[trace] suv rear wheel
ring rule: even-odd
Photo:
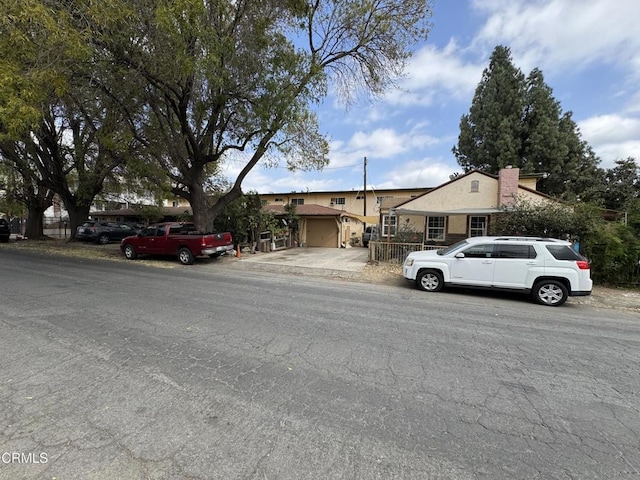
[[[439,271],[433,270],[424,270],[418,275],[416,283],[419,288],[424,291],[435,292],[442,290],[444,284],[442,275]]]
[[[537,302],[543,305],[552,306],[559,306],[565,303],[568,297],[568,291],[564,284],[555,280],[543,280],[536,283],[532,291],[532,295]]]

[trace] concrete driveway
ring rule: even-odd
[[[244,268],[248,267],[257,270],[274,270],[284,272],[311,273],[307,270],[312,269],[316,275],[320,272],[329,276],[335,276],[349,278],[354,278],[360,275],[368,259],[368,249],[360,247],[342,248],[301,247],[267,253],[260,252],[253,254],[243,253],[239,259],[234,259],[233,265]]]

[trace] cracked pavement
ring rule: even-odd
[[[631,479],[640,477],[640,316],[633,312],[600,310],[574,303],[558,309],[535,305],[521,298],[467,295],[450,292],[429,295],[404,286],[372,285],[280,273],[225,269],[222,261],[166,270],[135,262],[123,263],[44,256],[28,252],[0,251],[2,269],[0,287],[0,454],[18,452],[31,462],[0,462],[0,479],[408,479]],[[47,462],[32,461],[45,452]]]

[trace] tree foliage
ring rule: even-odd
[[[427,35],[428,0],[350,0],[309,2],[266,0],[166,0],[158,2],[136,2],[134,14],[113,24],[110,29],[127,32],[111,39],[101,36],[102,47],[110,53],[112,64],[136,76],[144,94],[148,115],[138,131],[148,147],[149,157],[158,162],[171,181],[173,193],[191,202],[196,223],[203,230],[233,200],[241,196],[242,180],[263,159],[283,158],[290,169],[322,168],[327,163],[328,143],[320,133],[317,119],[311,107],[325,96],[330,84],[348,99],[357,91],[382,94],[400,74],[413,42]],[[243,164],[230,190],[214,203],[203,186],[207,176],[216,174],[222,163],[229,158],[241,158]]]
[[[22,0],[3,3],[4,8],[0,23],[0,62],[4,74],[0,79],[0,152],[4,161],[21,175],[25,191],[37,191],[30,201],[37,201],[40,190],[57,193],[64,203],[70,218],[72,238],[77,227],[88,215],[90,206],[98,193],[102,191],[105,180],[127,161],[136,145],[133,125],[137,118],[130,109],[138,105],[126,77],[105,60],[103,51],[90,40],[101,36],[101,24],[93,25],[93,30],[87,26],[87,17],[106,13],[96,4],[85,4],[86,12],[74,2],[56,2],[49,0]],[[126,16],[127,9],[121,9],[104,18]]]
[[[640,180],[639,167],[634,158],[630,157],[624,160],[617,160],[614,167],[606,171],[604,182],[605,186],[604,199],[604,204],[606,208],[618,210],[625,210],[631,208],[635,199],[640,198]]]
[[[523,173],[535,173],[546,174],[537,187],[543,193],[572,200],[581,195],[597,202],[603,173],[598,167],[599,160],[587,143],[583,141],[570,112],[563,113],[559,103],[553,96],[552,90],[544,81],[543,73],[537,67],[525,78],[521,71],[513,65],[509,48],[499,45],[494,51],[475,93],[469,113],[461,118],[458,142],[452,151],[465,172],[476,168],[494,174],[508,165],[520,168]]]
[[[498,214],[491,227],[492,234],[499,235],[511,235],[534,236],[567,239],[574,239],[579,238],[588,232],[601,216],[601,212],[596,208],[588,205],[577,207],[566,204],[553,202],[535,203],[519,200],[514,205],[504,209],[503,213]]]

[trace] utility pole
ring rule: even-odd
[[[363,211],[365,218],[367,214],[367,159],[368,158],[364,157],[364,211]],[[366,226],[366,218],[365,220],[365,228]]]

